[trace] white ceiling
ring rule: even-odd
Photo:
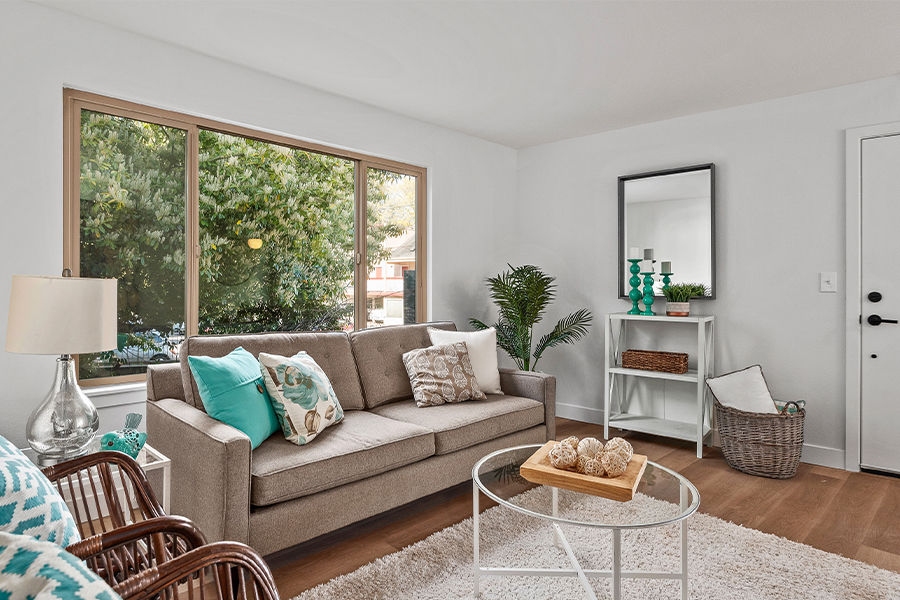
[[[498,143],[517,148],[847,84],[900,74],[900,1],[712,1],[360,1],[36,0],[38,3]]]

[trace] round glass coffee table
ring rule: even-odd
[[[611,578],[613,599],[620,600],[622,578],[680,579],[683,600],[688,598],[688,543],[686,519],[697,510],[700,500],[696,487],[682,475],[649,461],[636,492],[663,502],[654,502],[652,511],[618,510],[623,503],[567,490],[563,493],[592,499],[591,510],[579,509],[579,502],[567,502],[567,510],[559,511],[559,490],[553,487],[550,494],[523,493],[542,486],[526,481],[519,473],[519,467],[543,445],[535,444],[504,449],[485,456],[473,467],[474,575],[474,594],[480,596],[480,576],[533,576],[578,577],[589,598],[596,599],[596,595],[589,582],[590,578]],[[552,523],[553,545],[563,549],[572,565],[572,569],[537,569],[482,567],[479,558],[479,490],[506,508]],[[621,535],[623,530],[657,527],[679,523],[681,544],[680,572],[621,571]],[[612,570],[592,570],[582,568],[564,534],[561,524],[612,531]]]

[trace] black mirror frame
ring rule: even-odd
[[[626,261],[624,212],[625,208],[624,190],[626,181],[645,178],[705,170],[710,170],[710,199],[711,245],[711,274],[710,295],[697,299],[711,300],[716,298],[716,247],[715,206],[716,188],[715,163],[708,163],[677,168],[620,176],[618,180],[618,273],[619,299],[629,300],[626,289],[625,267]],[[664,296],[654,296],[660,298]]]

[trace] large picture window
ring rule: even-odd
[[[84,277],[114,277],[119,279],[119,346],[112,351],[79,357],[79,378],[89,385],[143,379],[148,364],[177,361],[179,348],[186,335],[275,331],[347,330],[414,322],[425,319],[424,205],[425,169],[332,149],[287,138],[71,90],[65,90],[65,266]]]

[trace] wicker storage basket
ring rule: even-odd
[[[684,353],[679,353],[656,351],[636,350],[630,349],[622,353],[622,367],[627,368],[682,374],[688,372],[688,354]]]
[[[795,475],[802,451],[805,410],[799,409],[794,413],[787,413],[787,405],[797,405],[793,401],[786,404],[784,413],[778,414],[751,413],[724,406],[718,400],[714,401],[723,453],[727,463],[732,467],[748,474],[778,479],[787,479]]]

